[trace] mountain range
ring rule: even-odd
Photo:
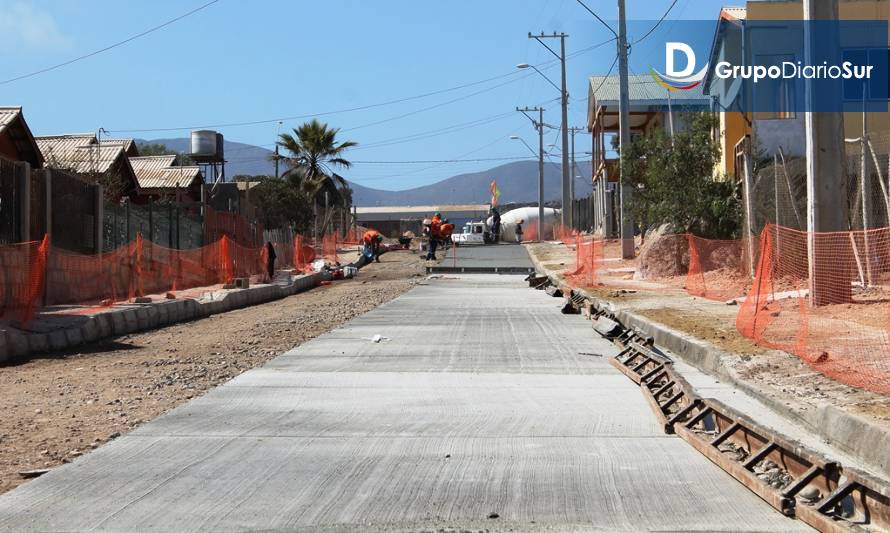
[[[531,160],[511,162],[478,172],[459,174],[428,185],[396,191],[368,187],[349,181],[355,204],[361,206],[426,205],[449,204],[485,204],[490,200],[489,184],[492,180],[496,181],[501,192],[500,203],[535,202],[538,195],[538,162]],[[225,141],[226,173],[229,177],[240,175],[274,175],[274,165],[270,158],[273,152],[267,149],[253,145],[229,141]],[[547,161],[545,165],[545,201],[559,200],[561,188],[561,165]],[[591,166],[589,161],[578,161],[576,174],[583,177],[575,180],[575,197],[583,197],[591,194]],[[141,143],[161,144],[176,152],[189,152],[189,138],[137,140]]]

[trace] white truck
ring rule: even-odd
[[[452,242],[456,245],[483,244],[489,244],[492,240],[490,232],[485,222],[469,222],[465,224],[461,233],[452,234]]]

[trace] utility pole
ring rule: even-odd
[[[838,259],[829,243],[817,237],[819,232],[847,231],[847,185],[844,167],[844,120],[842,112],[814,112],[815,104],[814,84],[809,78],[805,82],[805,135],[806,139],[808,254],[810,305],[815,306],[850,302],[851,288],[849,282],[842,276],[832,275]],[[805,30],[805,64],[817,64],[814,55],[814,40],[819,39],[820,49],[833,50],[840,57],[839,30],[835,27],[827,28],[820,26],[817,33],[810,20],[838,20],[838,0],[803,0],[803,7]],[[821,84],[820,89],[820,101],[841,102],[841,94],[822,94],[830,84]]]
[[[281,158],[279,151],[279,146],[278,142],[280,138],[280,131],[282,124],[281,120],[278,123],[278,132],[276,136],[275,153],[274,157],[275,171],[275,177],[277,180],[280,176],[279,166],[279,162]]]
[[[561,196],[562,210],[561,221],[562,225],[568,227],[572,225],[571,214],[571,199],[570,190],[572,186],[572,179],[570,178],[569,159],[568,122],[568,107],[569,95],[567,89],[565,40],[568,34],[555,32],[551,35],[546,35],[542,32],[537,35],[529,33],[527,37],[535,39],[543,45],[555,56],[561,61],[561,101],[562,123],[561,127],[562,147],[562,183]],[[544,38],[560,38],[560,53],[557,53],[543,42]]]
[[[543,242],[544,230],[543,232],[544,212],[544,128],[543,116],[544,108],[538,107],[529,107],[521,108],[517,107],[516,110],[527,116],[533,123],[539,135],[539,149],[538,153],[539,161],[538,207],[537,240]],[[538,112],[538,119],[537,121],[528,114],[530,112]]]
[[[633,223],[630,210],[631,190],[627,182],[626,169],[627,171],[626,156],[630,144],[629,93],[627,47],[625,4],[625,0],[618,0],[619,20],[618,52],[620,97],[619,102],[619,127],[620,133],[619,178],[620,218],[620,232],[622,255],[623,259],[634,259],[634,246]]]

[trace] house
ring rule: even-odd
[[[614,236],[618,223],[617,195],[615,186],[619,179],[619,163],[617,156],[609,157],[614,151],[607,143],[607,136],[617,136],[619,132],[619,76],[592,76],[589,81],[587,130],[592,134],[593,204],[594,230],[609,237]],[[669,91],[649,75],[629,75],[630,125],[632,137],[658,129],[669,131],[681,131],[685,126],[687,113],[710,111],[710,100],[699,87],[683,91]]]
[[[13,161],[23,161],[29,163],[33,169],[43,167],[44,160],[41,152],[24,118],[21,107],[0,107],[0,157]]]
[[[39,136],[35,138],[48,168],[68,171],[85,178],[89,181],[102,183],[105,197],[110,200],[117,200],[123,197],[137,197],[139,192],[139,184],[123,143],[117,142],[101,142],[91,133],[69,134],[46,136]]]
[[[786,157],[803,156],[805,152],[804,113],[798,112],[800,94],[787,83],[776,82],[743,95],[740,80],[716,78],[712,69],[702,82],[704,92],[713,98],[714,111],[719,115],[719,133],[724,154],[716,173],[740,177],[742,157],[752,152],[770,156],[779,152]],[[748,1],[744,7],[723,7],[720,12],[710,53],[711,64],[726,60],[735,65],[747,65],[756,57],[758,64],[801,61],[802,28],[783,21],[803,21],[803,8],[800,0],[772,0],[768,1]],[[863,87],[855,84],[851,87],[845,83],[843,98],[844,138],[859,138],[863,129]],[[840,0],[839,19],[890,21],[890,2],[883,0]],[[887,65],[888,42],[868,47],[842,47],[842,54],[868,54],[880,59],[871,63]],[[890,132],[890,112],[866,112],[869,133]],[[869,102],[887,101],[885,80],[882,89],[865,85],[865,100]],[[764,99],[769,99],[771,112],[762,112],[763,105]],[[886,65],[881,76],[886,80]],[[769,27],[757,23],[769,22]]]
[[[685,126],[685,113],[708,111],[710,107],[710,99],[697,88],[693,90],[670,92],[649,75],[629,75],[630,121],[631,135],[640,135],[656,128],[680,130]],[[594,183],[603,177],[612,182],[618,181],[617,166],[617,159],[607,157],[611,149],[607,146],[606,135],[617,135],[619,131],[619,78],[616,74],[609,76],[592,76],[589,81],[588,108],[588,131],[592,134],[593,150],[593,174]]]
[[[180,201],[200,201],[203,182],[203,175],[199,166],[174,166],[176,155],[160,155],[158,156],[146,156],[130,157],[129,160],[137,178],[139,189],[139,196],[134,199],[134,203],[145,203],[151,200],[166,199]]]

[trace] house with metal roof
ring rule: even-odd
[[[682,91],[670,91],[648,75],[629,75],[630,125],[632,135],[644,133],[656,128],[669,128],[682,129],[685,123],[684,115],[691,112],[701,112],[710,110],[710,99],[702,92],[700,87]],[[610,150],[605,136],[619,134],[619,103],[620,99],[619,78],[616,74],[608,76],[592,76],[589,80],[588,107],[588,131],[592,133],[593,144],[594,182],[605,176],[607,181],[618,181],[617,165],[606,156]]]
[[[13,161],[24,161],[29,163],[32,168],[40,168],[43,164],[43,158],[40,150],[25,120],[21,107],[0,107],[0,156]]]
[[[103,184],[105,197],[110,200],[116,200],[122,197],[134,197],[138,195],[139,187],[135,173],[122,143],[99,143],[98,139],[92,133],[69,134],[34,137],[44,159],[46,167],[71,172],[93,182]]]
[[[130,157],[129,161],[136,175],[139,187],[139,194],[137,203],[150,200],[168,199],[199,201],[203,182],[203,175],[199,166],[175,166],[176,155],[159,155],[149,156]]]

